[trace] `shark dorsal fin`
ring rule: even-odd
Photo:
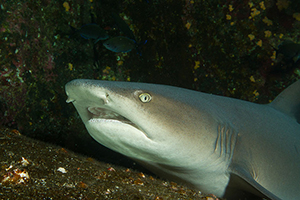
[[[296,119],[299,124],[300,122],[300,80],[298,80],[280,93],[270,104],[272,107],[290,116],[291,117]]]

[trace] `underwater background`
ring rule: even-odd
[[[168,0],[82,0],[63,1],[59,0],[15,1],[2,0],[0,6],[0,126],[10,128],[28,137],[56,145],[107,162],[135,168],[135,164],[126,158],[103,147],[91,139],[73,106],[66,103],[64,87],[67,82],[79,78],[118,81],[144,82],[171,85],[224,96],[232,97],[258,103],[270,103],[284,88],[299,79],[300,37],[300,1],[294,0]]]

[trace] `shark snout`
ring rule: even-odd
[[[65,88],[66,94],[68,97],[66,101],[68,103],[74,103],[74,104],[86,107],[100,107],[109,103],[109,99],[110,95],[106,89],[98,85],[93,84],[93,82],[81,80],[74,80],[66,84]]]

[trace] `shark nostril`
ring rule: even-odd
[[[76,102],[75,101],[75,99],[68,97],[66,101],[68,103]]]
[[[109,102],[109,94],[107,93],[105,93],[105,98],[101,99],[103,100],[103,104],[108,104]]]

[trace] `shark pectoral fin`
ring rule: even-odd
[[[263,187],[253,179],[253,177],[243,169],[238,167],[236,167],[234,171],[236,171],[230,174],[230,180],[227,186],[224,197],[228,199],[238,199],[242,197],[246,198],[247,199],[255,199],[260,200],[263,198],[274,200],[282,200]]]
[[[272,101],[269,105],[278,110],[282,112],[291,117],[296,119],[299,124],[300,122],[300,100],[299,102],[300,96],[300,80],[298,80],[283,91]]]

